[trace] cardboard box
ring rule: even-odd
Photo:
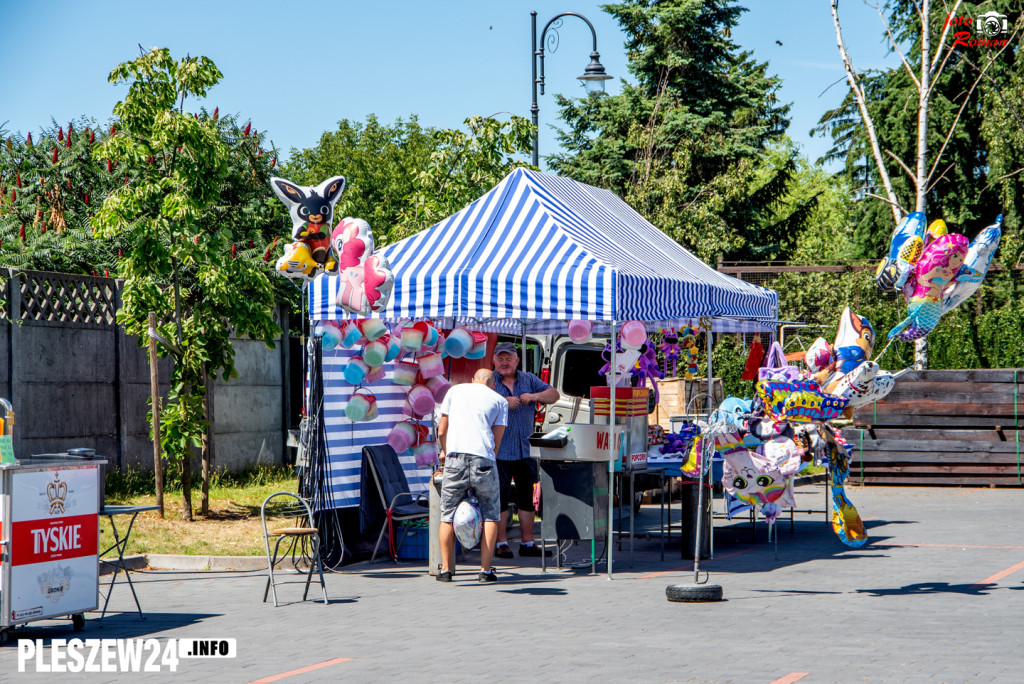
[[[615,388],[615,408],[616,416],[643,416],[648,415],[648,403],[650,390],[639,388]],[[591,388],[591,405],[595,416],[608,416],[610,413],[611,387],[596,386]]]

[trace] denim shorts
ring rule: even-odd
[[[496,521],[500,520],[499,499],[499,481],[496,463],[492,459],[461,453],[448,453],[445,458],[444,471],[441,489],[441,522],[452,522],[456,508],[466,496],[467,492],[472,489],[477,499],[481,514],[485,521]]]

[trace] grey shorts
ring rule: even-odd
[[[473,489],[484,521],[498,522],[500,518],[499,499],[499,479],[495,461],[483,457],[460,453],[448,453],[445,458],[444,471],[441,489],[441,521],[451,523],[453,519],[456,507],[466,496],[469,489]]]

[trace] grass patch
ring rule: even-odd
[[[297,491],[297,479],[292,467],[257,466],[235,473],[219,471],[210,477],[210,515],[199,516],[200,487],[198,477],[193,486],[192,497],[195,520],[190,523],[182,518],[183,495],[180,487],[164,491],[165,519],[161,520],[157,511],[141,513],[136,520],[126,554],[245,555],[262,556],[264,549],[259,510],[264,499],[277,491]],[[106,483],[106,501],[110,504],[154,505],[156,501],[154,473],[137,469],[108,472]],[[101,550],[113,544],[109,520],[104,516],[101,520]],[[129,519],[120,515],[113,520],[121,533]]]

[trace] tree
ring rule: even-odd
[[[68,123],[66,129],[55,122],[38,132],[34,141],[31,132],[25,136],[10,136],[0,148],[0,262],[9,267],[98,275],[116,272],[117,252],[125,246],[118,241],[94,241],[88,218],[110,190],[123,183],[123,175],[94,158],[92,149],[108,135],[93,121],[83,118]]]
[[[632,0],[604,7],[618,20],[625,34],[630,68],[637,85],[623,83],[621,95],[577,100],[559,97],[560,116],[569,127],[558,134],[566,152],[548,159],[557,172],[616,192],[649,220],[704,259],[784,257],[793,250],[796,235],[815,199],[810,197],[784,214],[777,211],[796,170],[796,150],[784,141],[788,107],[777,102],[778,79],[767,75],[767,67],[736,47],[729,36],[743,10],[731,0]]]
[[[404,198],[413,192],[416,177],[434,148],[432,129],[422,127],[415,116],[406,121],[399,119],[390,125],[382,124],[373,114],[363,123],[340,120],[336,130],[324,132],[315,148],[293,150],[280,175],[302,185],[315,185],[332,176],[341,175],[346,177],[346,187],[335,208],[336,217],[352,216],[364,218],[374,230],[375,239],[384,244],[393,241],[391,231],[398,225]]]
[[[463,121],[469,131],[445,129],[433,133],[434,150],[415,178],[412,192],[405,197],[394,238],[398,239],[409,236],[442,220],[476,200],[515,168],[529,166],[526,162],[516,158],[530,152],[532,148],[532,125],[524,117],[512,116],[506,123],[490,117],[473,116]]]
[[[128,95],[114,106],[115,126],[110,136],[96,147],[95,156],[125,170],[126,183],[108,195],[92,222],[99,235],[106,237],[120,236],[128,241],[121,269],[125,285],[118,319],[129,333],[147,340],[148,312],[157,313],[162,354],[173,353],[174,360],[168,404],[161,413],[161,444],[171,464],[178,466],[185,495],[183,517],[192,520],[190,457],[192,448],[203,446],[208,420],[204,399],[210,377],[220,371],[225,380],[236,376],[230,332],[264,341],[270,348],[278,331],[273,321],[273,292],[260,260],[237,259],[236,236],[216,222],[230,168],[231,151],[222,138],[214,116],[185,111],[187,99],[204,96],[222,77],[214,63],[206,57],[173,59],[167,49],[154,49],[136,59],[120,64],[109,74],[111,83],[129,83]],[[204,474],[208,474],[209,450],[204,447]]]
[[[1019,3],[996,1],[977,5],[959,0],[935,13],[930,0],[893,0],[886,5],[890,15],[887,19],[881,6],[876,6],[892,51],[898,54],[902,65],[896,69],[864,76],[859,74],[846,47],[838,11],[838,0],[830,0],[838,48],[851,93],[837,111],[827,113],[820,127],[832,132],[837,145],[830,154],[834,158],[846,154],[848,174],[853,175],[860,159],[869,158],[863,169],[863,196],[882,201],[894,224],[909,210],[926,213],[937,207],[952,224],[975,220],[981,214],[999,214],[987,178],[989,167],[986,148],[977,134],[986,115],[978,95],[990,86],[998,93],[1013,66],[1020,30]],[[875,205],[862,221],[861,236],[875,255],[883,251],[891,229],[877,230],[877,226],[886,224]],[[998,23],[987,33],[975,24],[975,18],[987,10],[1011,16],[1006,30]],[[926,338],[916,343],[915,362],[924,367],[928,365]]]
[[[417,232],[456,212],[477,198],[517,166],[526,165],[521,159],[531,150],[530,124],[526,119],[512,116],[506,123],[491,117],[472,116],[464,121],[468,130],[422,128],[414,116],[408,121],[397,120],[393,125],[383,125],[372,114],[364,125],[341,120],[337,130],[324,134],[315,148],[295,151],[281,174],[295,182],[307,185],[315,184],[333,175],[346,176],[346,188],[335,209],[335,216],[355,216],[368,220],[380,245],[387,244]]]

